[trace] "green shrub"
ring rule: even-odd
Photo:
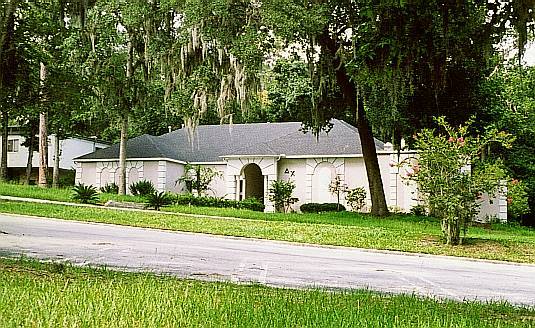
[[[159,211],[161,207],[169,205],[173,203],[173,200],[170,194],[166,192],[156,192],[156,191],[153,193],[145,196],[146,198],[146,203],[145,201],[146,208],[153,208],[158,211]]]
[[[139,196],[145,196],[150,195],[155,193],[155,191],[156,191],[152,182],[148,180],[142,180],[137,182],[133,183],[129,186],[129,189],[132,195]]]
[[[298,199],[292,197],[292,194],[296,186],[295,186],[294,182],[290,181],[278,180],[273,181],[269,190],[269,200],[274,203],[275,208],[277,212],[282,212],[286,213],[289,209],[290,205],[298,201]]]
[[[426,206],[420,204],[414,206],[410,209],[410,213],[417,216],[427,216],[427,210]]]
[[[62,172],[59,177],[58,184],[60,188],[73,187],[75,184],[75,170],[69,170]]]
[[[362,187],[358,187],[353,189],[348,189],[346,192],[346,200],[348,204],[351,207],[352,211],[359,211],[363,208],[365,204],[366,194],[366,190]]]
[[[119,188],[117,184],[113,183],[109,183],[99,189],[102,193],[117,194],[118,194],[119,190]]]
[[[339,212],[346,211],[345,207],[343,205],[335,203],[305,203],[307,204],[302,204],[300,207],[301,212],[306,213],[311,213],[332,212]]]
[[[528,202],[528,196],[524,182],[514,179],[508,183],[507,196],[508,208],[507,206],[508,214],[508,218],[511,220],[518,221],[522,215],[529,213],[530,210]]]
[[[238,202],[238,208],[243,209],[247,209],[255,211],[263,212],[265,208],[265,206],[262,201],[256,198],[252,197],[251,197]]]
[[[97,191],[95,187],[91,185],[87,186],[83,184],[78,184],[72,188],[73,192],[72,199],[73,199],[82,203],[86,204],[90,203],[94,203],[98,201],[98,195]]]
[[[184,193],[186,194],[181,194],[176,197],[175,201],[177,205],[186,205],[207,207],[224,208],[228,208],[247,209],[255,211],[264,211],[265,206],[261,201],[254,198],[249,198],[241,201],[231,200],[215,197],[196,197],[188,193]]]

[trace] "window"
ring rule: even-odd
[[[329,162],[320,162],[316,167],[312,179],[312,202],[319,203],[324,203],[337,202],[334,194],[330,192],[329,186],[330,184],[336,176],[336,170],[333,164]]]
[[[18,152],[19,150],[19,140],[17,139],[11,139],[13,140],[8,140],[7,149],[8,147],[8,152]]]

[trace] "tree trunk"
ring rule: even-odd
[[[201,197],[201,166],[199,165],[197,165],[195,169],[196,171],[196,185],[197,193],[198,197]]]
[[[4,110],[2,114],[2,137],[1,152],[0,175],[0,181],[5,182],[8,180],[8,158],[7,160],[8,153],[7,149],[8,141],[8,126],[9,118],[7,110]]]
[[[3,19],[0,22],[0,91],[5,92],[9,92],[5,89],[13,88],[15,79],[14,73],[15,71],[11,65],[14,63],[15,47],[13,41],[15,29],[15,13],[17,5],[17,1],[13,0],[8,0],[5,4]],[[0,167],[0,181],[7,181],[8,177],[7,156],[8,130],[9,116],[9,105],[7,104],[5,99],[0,99],[0,108],[2,108],[2,140]]]
[[[57,133],[54,138],[54,165],[53,170],[52,187],[54,188],[58,188],[59,186],[60,161],[61,152],[60,145],[60,139]]]
[[[361,143],[368,181],[372,205],[371,214],[378,216],[387,216],[389,213],[385,198],[383,184],[375,146],[375,142],[369,122],[367,119],[362,99],[358,99],[357,92],[355,86],[348,75],[346,69],[337,53],[340,46],[331,37],[328,28],[318,38],[320,46],[331,55],[333,61],[332,66],[337,68],[335,72],[338,86],[340,87],[344,100],[348,107],[355,109],[357,112],[357,127]]]
[[[127,154],[126,145],[128,137],[128,114],[130,103],[124,99],[121,117],[121,130],[120,143],[119,166],[119,194],[124,195],[126,194],[126,162]],[[126,69],[126,79],[127,87],[133,87],[132,81],[133,73],[133,48],[132,37],[128,34],[127,49],[128,55]]]
[[[126,146],[128,130],[128,116],[121,117],[121,129],[120,142],[119,165],[119,195],[126,195],[126,159],[127,157]]]
[[[4,53],[9,47],[10,40],[9,42],[10,35],[13,31],[14,27],[14,15],[18,5],[18,1],[12,0],[7,0],[4,11],[3,20],[0,20],[0,63],[4,63]],[[2,71],[0,71],[0,83],[2,83],[2,75]]]
[[[48,169],[47,156],[48,141],[47,122],[47,114],[44,109],[39,116],[39,167],[38,186],[43,188],[47,187],[47,173]],[[44,87],[47,74],[47,70],[45,65],[42,62],[40,65],[40,78],[41,88]],[[44,98],[41,98],[42,102],[44,103]],[[41,94],[43,93],[41,90]]]
[[[25,180],[25,184],[28,185],[30,184],[32,170],[33,168],[33,161],[34,143],[35,137],[32,131],[32,135],[30,137],[30,142],[28,146],[28,153],[26,171]]]
[[[460,219],[457,217],[449,217],[442,220],[442,228],[447,245],[458,245],[462,244]]]
[[[361,144],[367,175],[372,205],[371,214],[378,216],[385,216],[389,214],[388,208],[386,202],[380,169],[376,149],[375,140],[374,140],[370,125],[365,115],[365,111],[363,103],[361,99],[357,99],[357,126],[360,138]]]

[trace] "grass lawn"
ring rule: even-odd
[[[103,208],[87,208],[59,205],[1,201],[0,212],[18,214],[23,214],[72,220],[88,221],[173,230],[288,241],[316,244],[358,247],[372,249],[391,250],[511,261],[529,263],[535,263],[535,230],[507,225],[495,225],[490,228],[473,227],[469,229],[469,238],[465,246],[447,246],[440,243],[441,231],[438,220],[424,217],[403,216],[384,218],[375,218],[371,216],[352,213],[274,215],[252,212],[256,220],[216,219],[186,216],[175,214],[127,212]]]
[[[72,197],[73,192],[72,192],[71,188],[41,188],[37,186],[30,186],[18,184],[0,183],[0,195],[17,197],[41,199],[47,200],[67,202],[73,202]],[[99,203],[103,204],[110,200],[136,202],[143,202],[144,200],[140,197],[129,195],[120,195],[104,193],[99,193]]]
[[[139,273],[122,273],[98,269],[78,268],[68,265],[44,263],[27,260],[0,259],[0,319],[3,327],[219,327],[532,327],[535,323],[535,310],[515,307],[504,304],[462,303],[421,298],[407,295],[388,295],[365,291],[337,291],[277,289],[255,285],[236,285],[228,283],[201,282]]]

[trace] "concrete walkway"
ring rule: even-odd
[[[63,260],[84,265],[103,265],[126,270],[168,273],[179,277],[239,282],[256,282],[267,285],[293,287],[363,288],[396,293],[408,293],[449,298],[456,300],[505,300],[515,304],[535,306],[535,266],[469,260],[450,257],[402,254],[393,252],[378,252],[342,247],[319,247],[279,242],[240,238],[222,237],[200,234],[171,232],[149,229],[0,214],[0,252],[11,255],[24,254],[33,258]]]

